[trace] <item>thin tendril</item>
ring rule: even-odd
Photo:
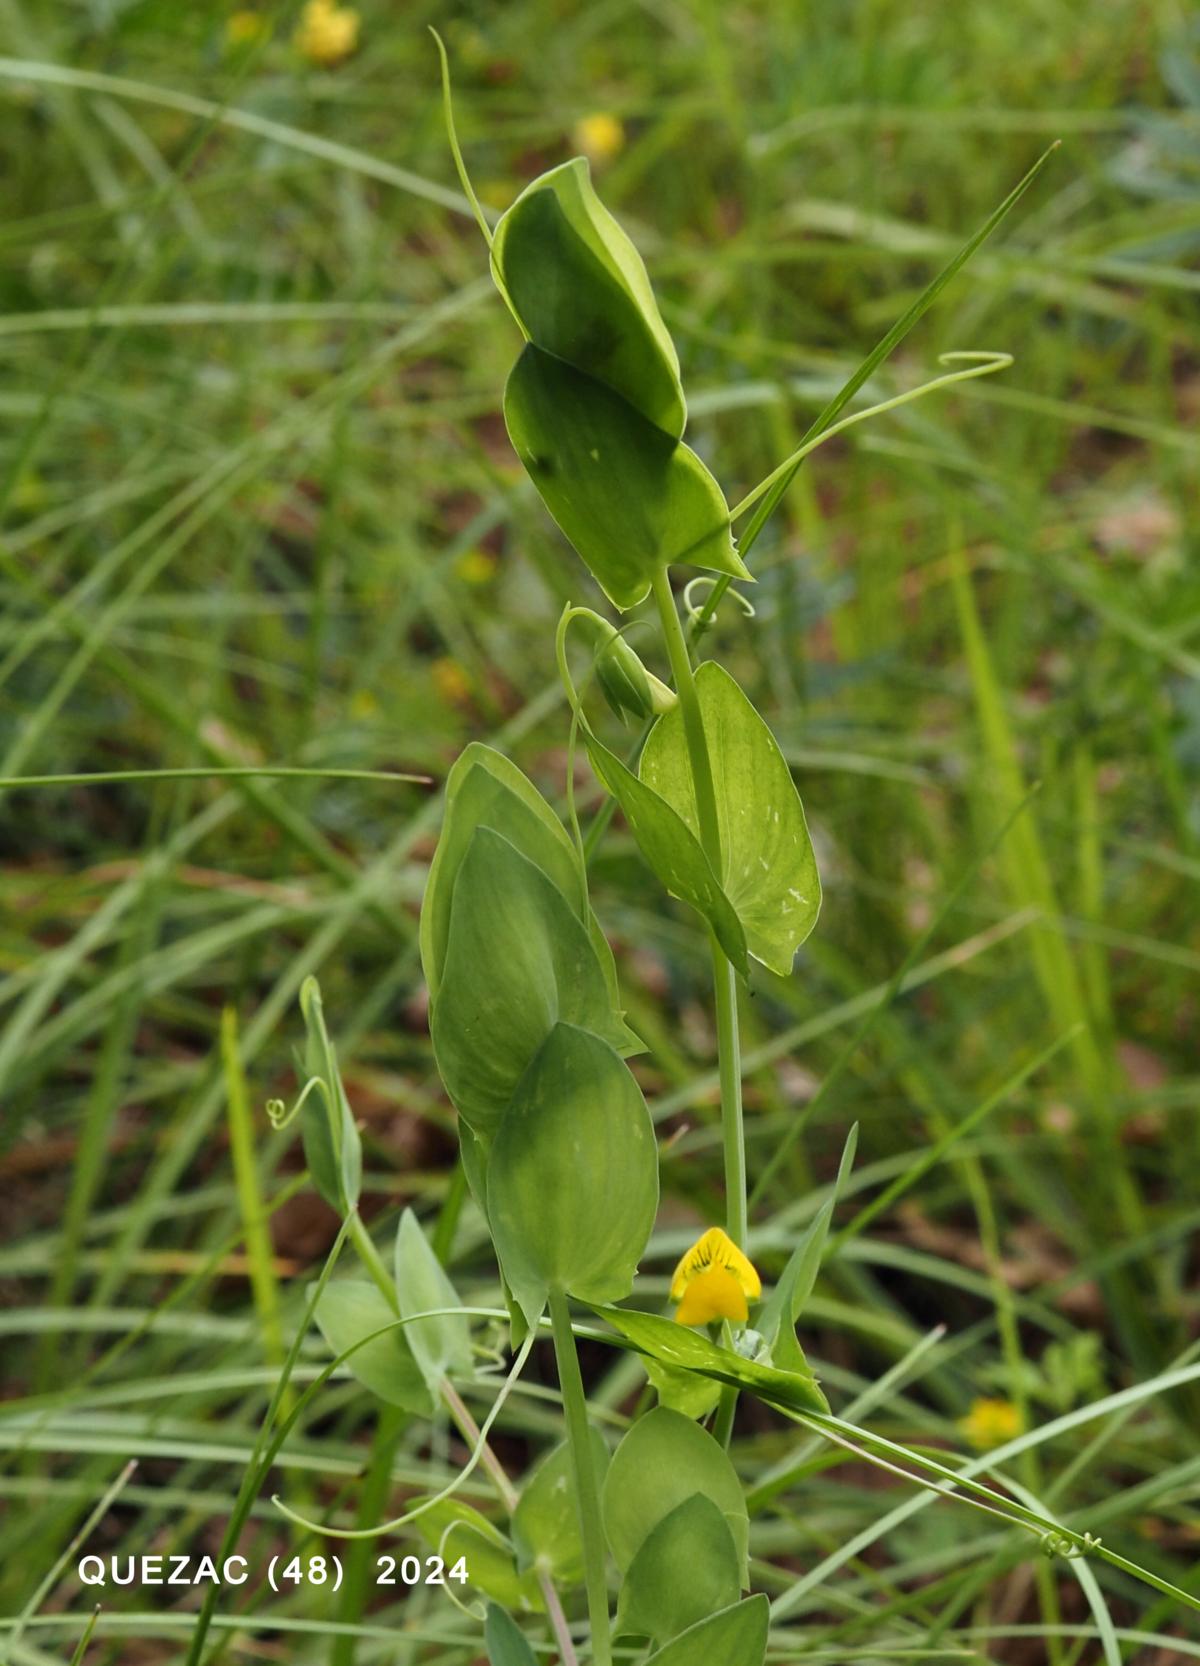
[[[953,384],[986,376],[1010,368],[1014,362],[1013,356],[1005,352],[957,350],[938,355],[940,364],[966,363],[969,367],[950,372],[882,402],[851,414],[834,423],[803,444],[780,464],[729,512],[731,522],[741,517],[778,481],[814,450],[845,430],[872,417],[885,413]]]
[[[289,1126],[299,1113],[310,1094],[315,1088],[324,1086],[323,1078],[314,1075],[306,1083],[290,1112],[286,1107],[286,1101],[280,1098],[269,1099],[266,1104],[266,1113],[273,1129],[279,1132]]]
[[[492,232],[469,177],[458,140],[453,110],[450,74],[447,52],[442,39],[436,28],[430,25],[430,32],[436,44],[440,60],[444,116],[448,140],[460,183],[490,251],[493,241]]]
[[[387,1535],[414,1520],[456,1492],[479,1464],[487,1444],[487,1435],[521,1373],[539,1333],[534,1328],[525,1339],[510,1371],[480,1429],[479,1437],[465,1466],[445,1488],[398,1517],[370,1528],[358,1529],[343,1529],[316,1522],[295,1512],[277,1495],[272,1495],[272,1503],[289,1520],[320,1536],[351,1540],[372,1539]]]
[[[482,1605],[473,1608],[453,1592],[450,1585],[451,1575],[443,1587],[446,1595],[459,1610],[469,1618],[477,1622],[482,1622],[486,1616],[486,1608]],[[460,1521],[450,1521],[439,1537],[435,1554],[444,1565],[446,1558],[446,1546],[450,1536],[461,1523]]]
[[[578,709],[573,709],[568,739],[566,774],[566,796],[568,817],[578,860],[582,907],[586,916],[590,903],[588,887],[586,850],[577,810],[575,790],[575,768],[580,720]]]
[[[705,603],[708,595],[719,580],[714,574],[699,574],[692,578],[685,586],[682,592],[682,599],[687,615],[689,627],[698,635],[710,628],[715,621],[715,615],[705,618],[703,602],[698,604],[693,599],[693,591],[699,586],[706,587]],[[728,592],[742,609],[745,617],[753,620],[756,616],[756,610],[752,602],[740,591],[732,589]]]

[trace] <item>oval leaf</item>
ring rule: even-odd
[[[757,1594],[722,1610],[686,1630],[645,1662],[645,1666],[711,1666],[718,1661],[721,1666],[763,1666],[768,1638],[769,1620],[769,1600],[764,1594]]]
[[[562,1585],[578,1584],[584,1579],[584,1554],[568,1443],[557,1447],[538,1464],[524,1484],[511,1523],[520,1568],[536,1566]],[[595,1473],[602,1478],[610,1462],[608,1447],[598,1429],[588,1428]]]
[[[487,1610],[485,1623],[484,1640],[490,1666],[538,1666],[533,1652],[511,1618],[504,1610],[493,1604]]]
[[[444,1269],[430,1247],[412,1209],[404,1209],[395,1242],[395,1280],[401,1315],[406,1318],[440,1309],[461,1309],[461,1302]],[[465,1314],[452,1312],[443,1316],[421,1319],[405,1327],[404,1334],[432,1395],[437,1394],[443,1377],[470,1374],[473,1365],[469,1321]]]
[[[595,194],[586,158],[576,158],[540,176],[521,194],[496,225],[491,257],[499,282],[528,337],[540,347],[612,388],[651,422],[676,438],[683,434],[686,412],[675,348],[658,310],[643,262],[631,240]]]
[[[721,1511],[729,1527],[738,1555],[738,1567],[745,1584],[748,1553],[748,1516],[741,1483],[723,1446],[698,1424],[677,1411],[659,1407],[640,1418],[625,1435],[612,1459],[603,1489],[602,1506],[605,1530],[614,1558],[623,1572],[630,1567],[645,1540],[664,1517],[694,1493],[702,1493]]]
[[[345,1364],[361,1384],[386,1402],[416,1414],[429,1416],[434,1403],[401,1327],[396,1325],[397,1315],[375,1285],[366,1281],[340,1280],[327,1286],[316,1305],[315,1320],[335,1356],[353,1350]],[[372,1335],[390,1324],[393,1328],[376,1337]],[[363,1337],[373,1336],[373,1340],[356,1347]]]
[[[725,1516],[710,1499],[697,1492],[673,1508],[649,1533],[627,1570],[620,1594],[616,1623],[616,1633],[648,1636],[661,1645],[718,1610],[737,1602],[739,1594],[739,1567],[735,1544]]]
[[[673,562],[683,562],[743,579],[751,578],[733,547],[727,504],[715,480],[693,450],[657,427],[611,388],[529,343],[507,379],[503,412],[511,441],[552,516],[615,606],[626,610],[647,596],[655,570]]]
[[[627,1296],[654,1223],[658,1198],[657,1148],[652,1124],[638,1085],[615,1051],[603,1039],[562,1022],[555,1026],[519,1084],[494,1142],[487,1171],[488,1216],[505,1278],[531,1325],[539,1318],[551,1288],[592,1301],[615,1301]]]
[[[822,891],[801,801],[786,763],[770,730],[731,675],[711,660],[698,667],[696,682],[716,794],[722,857],[721,885],[743,926],[750,954],[781,976],[790,974],[795,950],[813,930],[819,911]],[[680,707],[662,715],[648,737],[639,766],[639,777],[671,805],[695,834],[700,829]]]
[[[478,1134],[494,1133],[520,1079],[557,1021],[579,1024],[624,1053],[642,1047],[613,1008],[608,983],[588,933],[549,879],[499,834],[482,827],[474,833],[455,881],[443,978],[430,1025],[439,1071],[455,1107]]]
[[[583,892],[576,849],[548,803],[518,767],[500,753],[480,743],[471,743],[460,755],[447,776],[445,814],[440,838],[427,880],[420,919],[420,945],[422,964],[431,999],[436,1001],[449,935],[451,899],[458,872],[476,828],[485,826],[500,834],[547,876],[577,913],[581,913]]]
[[[727,958],[744,975],[749,972],[745,932],[731,901],[725,896],[698,838],[673,807],[622,763],[588,730],[584,730],[585,743],[594,771],[619,804],[643,857],[669,893],[692,905],[711,926]]]

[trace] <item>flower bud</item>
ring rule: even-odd
[[[645,721],[659,715],[676,705],[676,694],[658,678],[648,671],[625,639],[612,625],[590,610],[580,609],[576,615],[586,626],[595,651],[594,670],[601,689],[611,710],[624,722],[629,715]]]

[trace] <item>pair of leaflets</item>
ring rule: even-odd
[[[636,775],[588,729],[584,740],[595,772],[617,801],[646,861],[669,892],[692,906],[704,918],[730,962],[745,976],[752,957],[782,977],[790,973],[795,951],[813,929],[820,909],[821,887],[802,804],[785,760],[768,727],[732,676],[714,661],[700,665],[695,680],[715,792],[721,851],[720,872],[716,872],[701,843],[699,816],[681,706],[660,716],[649,734]]]
[[[431,1030],[438,1067],[464,1128],[464,1161],[474,1195],[487,1215],[508,1288],[529,1325],[538,1321],[552,1289],[589,1299],[619,1300],[628,1293],[652,1227],[658,1200],[657,1149],[648,1110],[623,1058],[642,1046],[621,1014],[611,953],[591,911],[578,854],[551,808],[517,767],[488,747],[468,746],[448,776],[445,824],[423,902],[420,941],[432,1005]]]
[[[739,579],[751,577],[734,548],[727,505],[717,483],[699,457],[682,441],[686,409],[675,350],[657,307],[643,263],[631,240],[595,194],[585,158],[577,158],[535,179],[499,220],[492,247],[492,272],[527,340],[504,391],[504,415],[512,444],[549,511],[616,608],[626,610],[647,596],[656,571],[683,561]]]

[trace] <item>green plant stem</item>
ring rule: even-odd
[[[562,1666],[578,1666],[578,1661],[566,1616],[557,1590],[549,1573],[543,1568],[537,1568],[539,1586],[560,1653]],[[473,1447],[480,1441],[480,1430],[471,1413],[448,1379],[442,1379],[442,1397],[468,1443]],[[488,1470],[506,1511],[511,1518],[518,1502],[518,1494],[500,1463],[485,1442],[482,1462]]]
[[[738,1247],[745,1249],[748,1220],[736,972],[710,933],[715,995],[726,1202],[726,1232]],[[653,588],[682,717],[695,797],[702,845],[718,880],[722,872],[721,842],[715,788],[697,690],[685,636],[665,568],[656,573]],[[726,1416],[732,1423],[732,1406]]]
[[[738,1025],[736,972],[724,955],[715,937],[711,935],[711,946],[716,1006],[718,1057],[722,1111],[722,1131],[726,1200],[726,1232],[739,1248],[745,1249],[748,1235],[748,1217],[740,1041]]]
[[[665,566],[656,570],[653,581],[653,592],[660,619],[667,653],[680,706],[692,777],[701,844],[719,880],[721,872],[721,842],[714,784],[697,690],[687,644]]]
[[[395,1286],[371,1237],[356,1210],[348,1218],[350,1238],[366,1269],[395,1313],[400,1316]],[[577,1660],[566,1617],[556,1589],[548,1573],[538,1570],[538,1582],[559,1649],[563,1666],[577,1666]],[[439,1384],[439,1395],[467,1444],[472,1450],[480,1443],[481,1433],[479,1427],[465,1403],[446,1377]],[[500,1461],[488,1443],[484,1442],[479,1460],[491,1480],[503,1508],[510,1517],[518,1502],[518,1494]]]
[[[599,1493],[592,1453],[587,1406],[566,1294],[553,1290],[549,1293],[549,1307],[570,1451],[585,1563],[585,1577],[594,1666],[612,1666],[611,1641],[604,1540],[601,1526]]]

